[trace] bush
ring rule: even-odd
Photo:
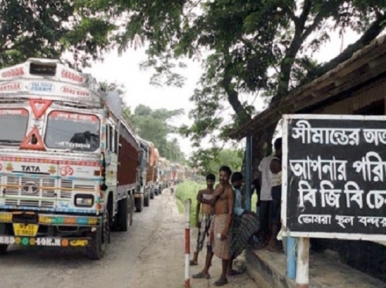
[[[175,189],[175,195],[177,199],[180,203],[178,204],[180,212],[183,212],[186,206],[186,200],[190,198],[191,200],[191,208],[190,215],[191,225],[193,228],[196,224],[195,218],[196,216],[196,208],[197,202],[196,198],[199,190],[204,189],[205,187],[205,183],[196,182],[192,181],[184,181],[184,182],[177,185]]]

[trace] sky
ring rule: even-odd
[[[202,71],[199,62],[189,61],[184,61],[188,66],[184,69],[182,74],[187,78],[185,84],[182,88],[172,87],[161,87],[150,85],[150,79],[153,71],[140,69],[140,63],[146,59],[145,48],[138,49],[130,49],[119,56],[117,51],[115,50],[105,54],[103,62],[95,62],[91,67],[84,70],[85,73],[90,73],[99,81],[115,82],[124,85],[126,93],[123,98],[127,105],[133,109],[140,104],[147,105],[153,109],[166,108],[170,110],[183,108],[186,114],[174,120],[174,124],[180,125],[184,124],[188,125],[192,123],[188,116],[189,111],[194,107],[194,103],[190,102],[189,98],[193,93]],[[340,53],[342,41],[337,33],[331,35],[331,41],[322,47],[319,52],[314,55],[314,58],[320,62],[328,61]],[[177,136],[182,149],[186,156],[191,155],[192,151],[189,139]],[[357,40],[359,36],[353,32],[345,32],[343,44],[343,49]],[[262,101],[255,101],[256,110],[261,110],[263,103]]]

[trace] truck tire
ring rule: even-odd
[[[145,207],[149,207],[150,203],[150,192],[144,199],[144,205]]]
[[[141,198],[135,198],[135,202],[136,212],[142,212],[143,209],[142,200]]]
[[[108,243],[110,239],[110,230],[109,217],[109,213],[107,209],[105,209],[102,220],[102,227],[98,227],[96,232],[91,232],[91,240],[89,244],[86,248],[86,254],[88,258],[94,260],[98,260],[102,259],[106,252]]]
[[[150,193],[150,199],[154,199],[154,190],[152,189]]]
[[[118,231],[124,231],[124,232],[128,230],[128,198],[123,198],[125,199],[121,199],[118,203],[118,213],[117,219]]]
[[[8,244],[0,244],[0,255],[5,254],[8,248]],[[7,234],[6,232],[6,228],[5,224],[0,224],[0,231],[1,235],[5,235]]]
[[[133,195],[129,195],[129,209],[128,207],[129,211],[129,225],[131,226],[133,222],[133,215],[135,207],[134,197]]]
[[[5,254],[7,250],[8,246],[8,244],[0,244],[0,255]]]

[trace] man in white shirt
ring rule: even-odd
[[[282,174],[281,176],[282,166],[281,162],[282,154],[282,138],[277,138],[274,143],[275,154],[271,161],[270,166],[270,171],[272,172],[271,183],[271,187],[273,203],[272,206],[271,213],[272,235],[267,248],[269,251],[276,252],[281,251],[281,247],[279,242],[277,240],[277,236],[281,228],[281,181]]]
[[[258,199],[257,206],[258,206],[260,223],[259,236],[259,244],[256,249],[263,248],[268,244],[270,237],[271,230],[270,223],[270,215],[272,207],[272,196],[271,192],[272,184],[272,173],[270,170],[270,163],[273,158],[272,154],[263,158],[260,163],[258,168],[261,173],[261,184],[260,199]]]

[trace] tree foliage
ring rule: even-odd
[[[143,105],[138,105],[132,113],[129,107],[125,107],[123,110],[123,114],[126,120],[133,125],[135,132],[142,138],[153,143],[158,150],[161,156],[166,158],[171,161],[182,163],[186,163],[185,157],[181,150],[178,140],[173,136],[170,140],[168,136],[175,134],[178,128],[170,124],[170,120],[183,114],[183,109],[176,110],[158,109],[154,110],[147,106]]]
[[[180,80],[173,71],[180,65],[174,60],[186,57],[201,59],[204,69],[199,85],[191,99],[197,105],[190,114],[195,123],[190,127],[185,127],[182,133],[192,138],[198,148],[202,139],[220,128],[226,131],[253,117],[256,112],[249,101],[241,101],[240,95],[261,95],[270,97],[270,105],[274,106],[278,99],[296,87],[324,73],[350,57],[356,51],[369,43],[380,34],[386,24],[386,2],[381,0],[298,0],[218,0],[214,1],[190,0],[133,0],[129,1],[117,0],[108,1],[98,0],[100,8],[109,3],[110,9],[104,9],[112,15],[120,16],[124,27],[117,37],[121,50],[125,50],[132,44],[148,42],[148,66],[153,66],[158,77],[167,76],[170,83],[177,79],[178,86]],[[317,52],[323,44],[330,40],[329,33],[338,30],[342,35],[348,28],[362,35],[360,39],[341,53],[338,57],[327,63],[316,63],[312,58],[313,53]],[[224,127],[220,111],[229,105],[233,108],[234,116],[232,124]],[[274,127],[263,137],[272,137]]]
[[[146,43],[148,60],[143,66],[155,68],[154,82],[181,85],[183,80],[176,71],[185,65],[180,61],[186,57],[200,60],[205,70],[191,100],[197,104],[190,114],[195,124],[182,130],[185,136],[191,137],[198,151],[202,150],[200,144],[205,137],[210,137],[213,143],[228,130],[253,117],[256,112],[250,100],[243,101],[241,95],[257,95],[269,96],[271,107],[292,89],[323,74],[351,56],[356,51],[369,43],[382,32],[386,24],[386,2],[382,0],[220,0],[213,1],[207,0],[63,0],[3,0],[0,9],[0,65],[5,66],[20,62],[29,57],[60,58],[65,51],[73,53],[74,58],[71,62],[77,67],[86,66],[93,60],[101,58],[101,53],[117,44],[120,52]],[[338,56],[327,63],[317,63],[311,58],[329,39],[330,31],[339,31],[342,35],[348,28],[362,35],[357,42],[349,46]],[[225,126],[221,111],[228,106],[232,108],[233,120]],[[263,142],[272,136],[274,127],[260,137]],[[213,135],[219,128],[222,133]]]
[[[192,156],[191,160],[193,164],[192,166],[200,167],[200,171],[202,175],[206,175],[208,173],[212,173],[217,175],[219,170],[220,166],[225,165],[230,167],[232,171],[241,171],[243,162],[243,151],[239,149],[229,148],[227,149],[212,148],[204,150],[200,150]]]
[[[74,56],[69,63],[78,68],[88,66],[90,62],[101,58],[103,52],[107,51],[113,43],[109,37],[116,26],[112,24],[108,18],[102,17],[100,13],[87,8],[80,2],[67,0],[60,1],[53,0],[2,0],[0,7],[0,67],[4,67],[20,63],[31,57],[53,58],[56,59],[62,58],[64,52],[69,52]]]

